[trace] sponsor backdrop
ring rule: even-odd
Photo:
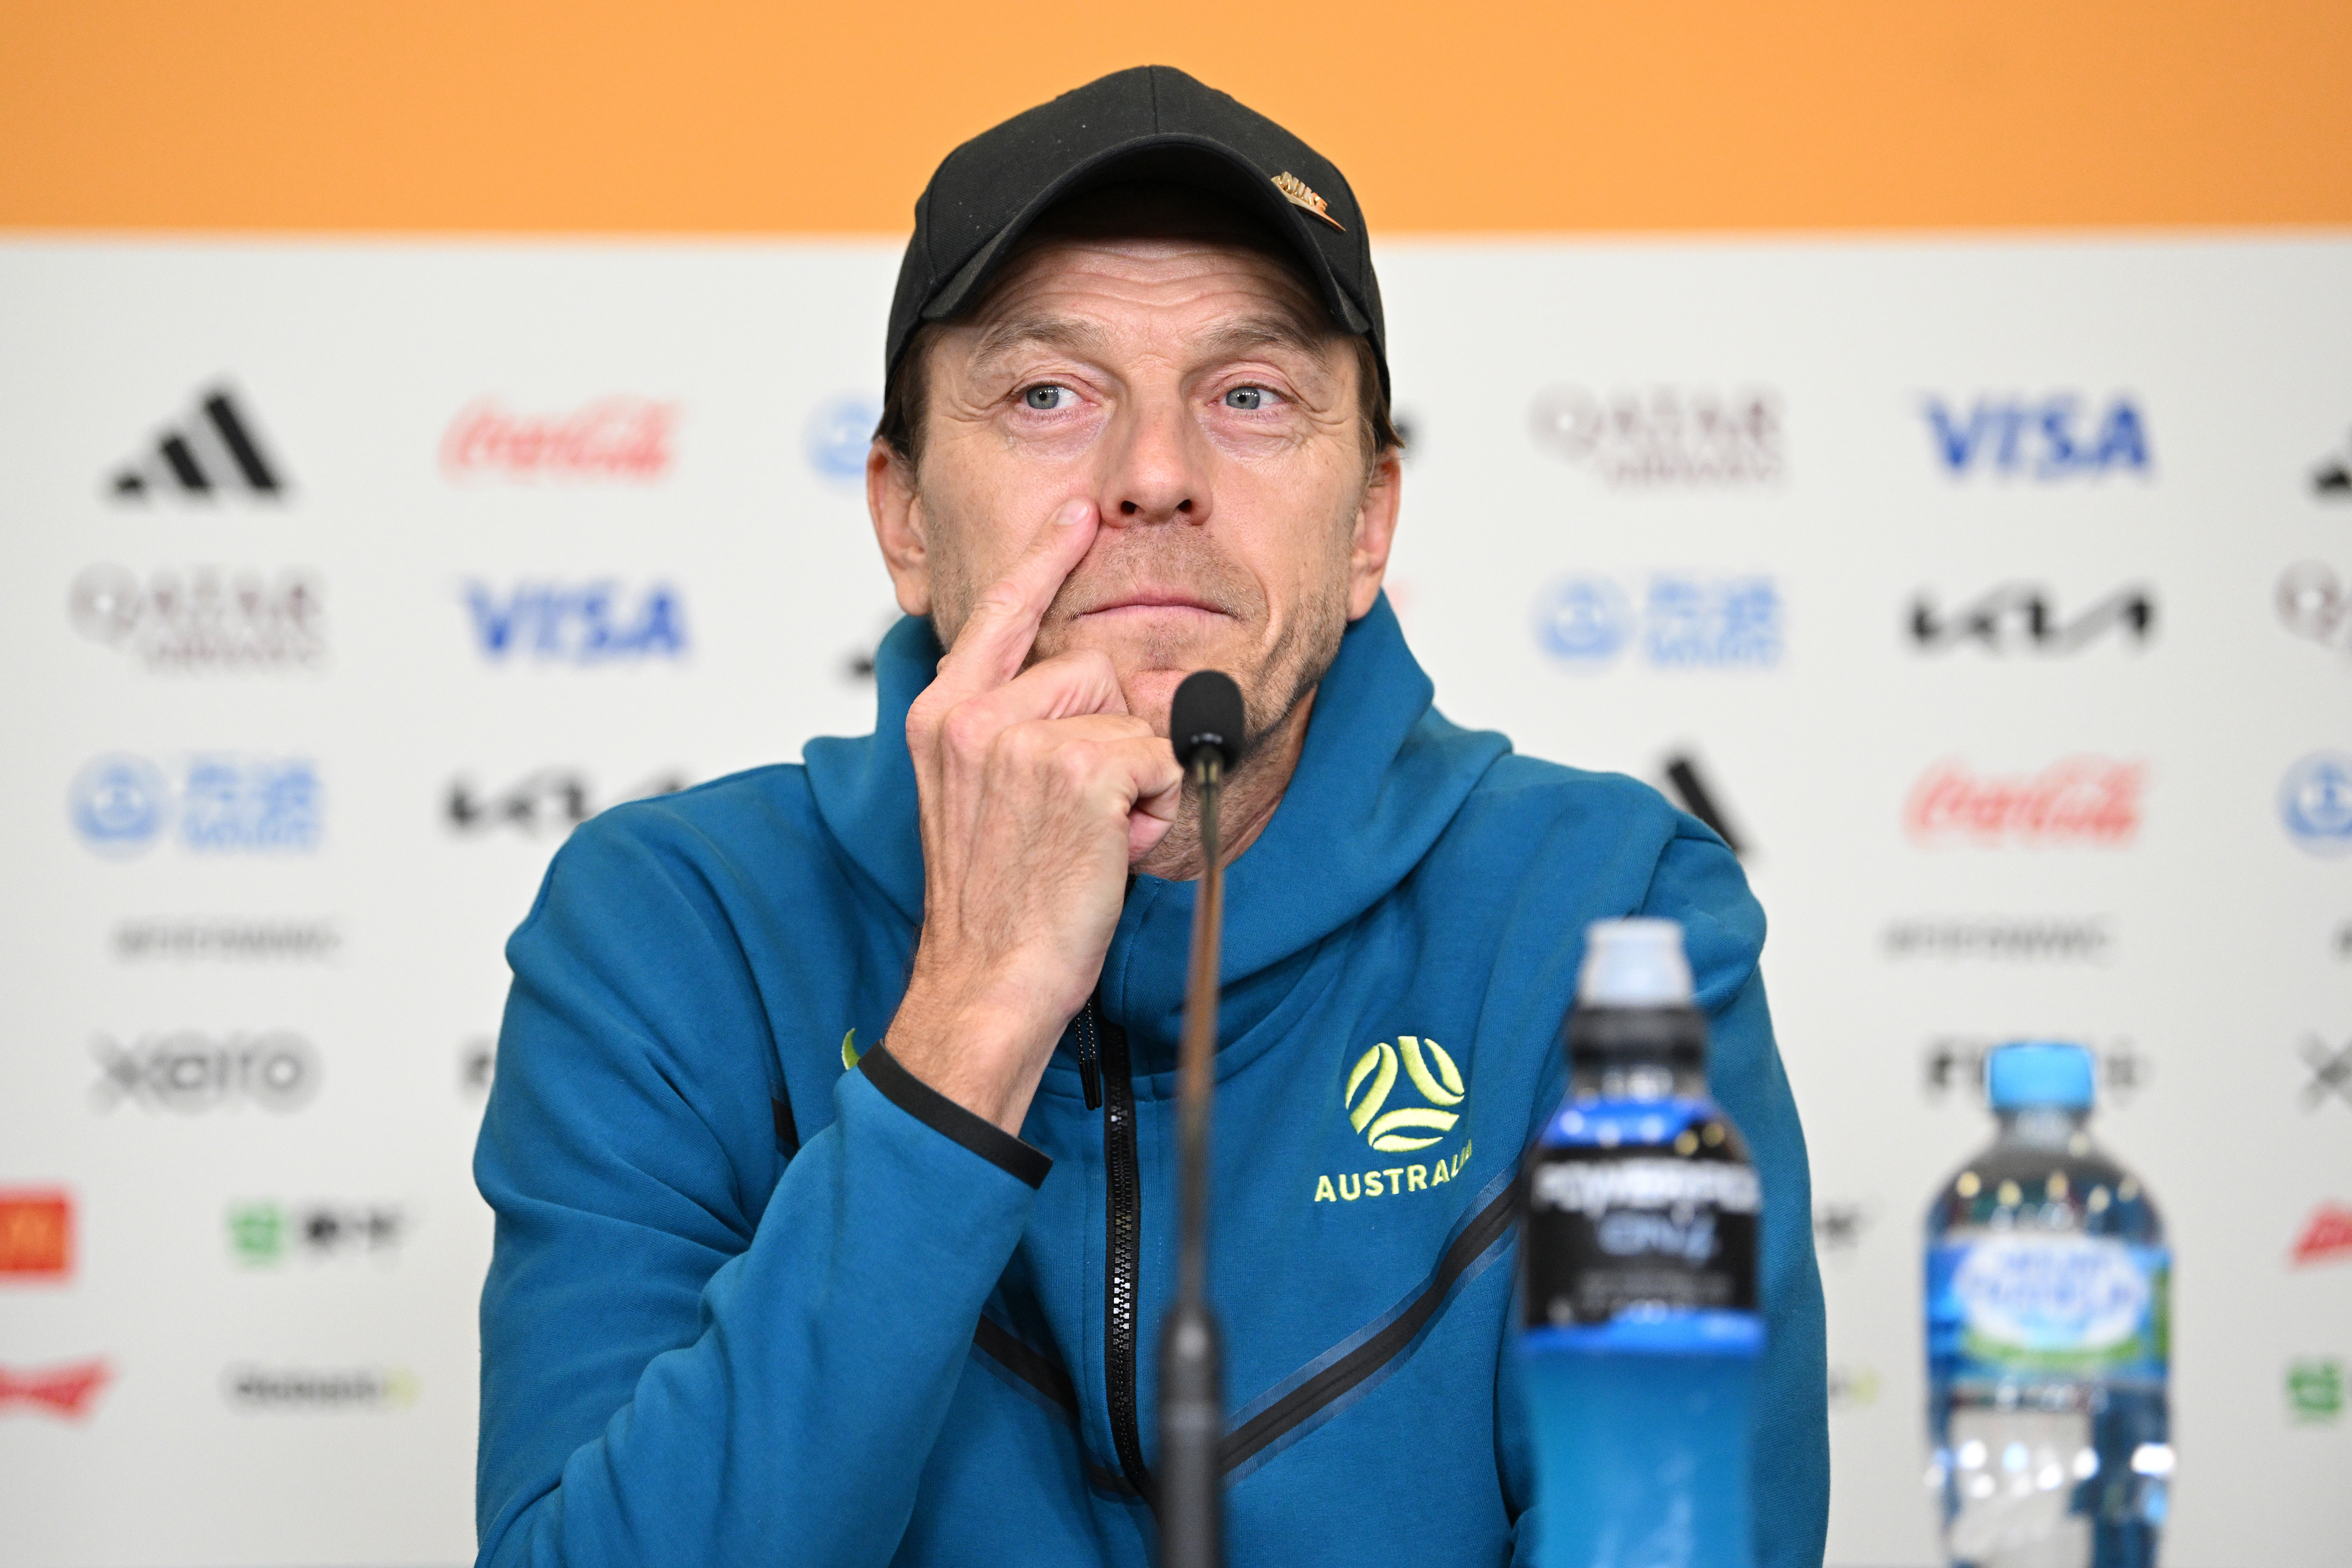
[[[469,1554],[478,1289],[490,1230],[467,1171],[506,978],[499,950],[569,828],[607,805],[795,753],[804,736],[869,726],[869,651],[893,615],[858,486],[893,247],[180,244],[21,240],[0,249],[0,515],[9,767],[0,776],[0,837],[17,892],[0,910],[11,1035],[0,1078],[0,1467],[9,1563],[176,1565],[457,1563]],[[2021,1034],[2081,1038],[2103,1062],[2102,1134],[2149,1183],[2176,1237],[2177,1509],[2169,1557],[2183,1565],[2329,1561],[2352,1526],[2343,1367],[2352,1353],[2352,251],[2343,239],[2048,243],[1392,244],[1382,254],[1411,459],[1392,597],[1449,712],[1546,756],[1653,779],[1737,844],[1774,920],[1767,971],[1811,1146],[1831,1325],[1836,1563],[1929,1562],[1919,1289],[1924,1205],[1990,1128],[1977,1085],[1985,1047]]]

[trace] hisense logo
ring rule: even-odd
[[[1439,1142],[1458,1123],[1460,1114],[1452,1109],[1463,1103],[1467,1093],[1455,1063],[1438,1043],[1404,1034],[1395,1045],[1381,1041],[1365,1052],[1351,1069],[1342,1097],[1351,1125],[1379,1152],[1402,1152],[1423,1149]],[[1427,1104],[1384,1109],[1398,1082],[1401,1065],[1405,1077]]]

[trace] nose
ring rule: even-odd
[[[1207,521],[1210,507],[1208,453],[1181,395],[1173,393],[1135,399],[1115,417],[1108,445],[1109,462],[1101,510],[1105,525],[1122,526]]]

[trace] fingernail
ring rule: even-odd
[[[1059,526],[1073,526],[1083,521],[1089,510],[1091,503],[1083,500],[1074,500],[1066,503],[1056,513],[1055,520]]]

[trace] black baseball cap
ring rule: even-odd
[[[1233,202],[1289,243],[1339,326],[1370,340],[1384,390],[1389,384],[1382,310],[1361,210],[1338,168],[1276,123],[1174,68],[1150,65],[1112,73],[1013,117],[960,146],[944,159],[919,198],[892,303],[886,350],[886,380],[893,376],[918,326],[948,319],[973,300],[1021,236],[1056,203],[1102,185],[1145,179],[1189,185]]]

